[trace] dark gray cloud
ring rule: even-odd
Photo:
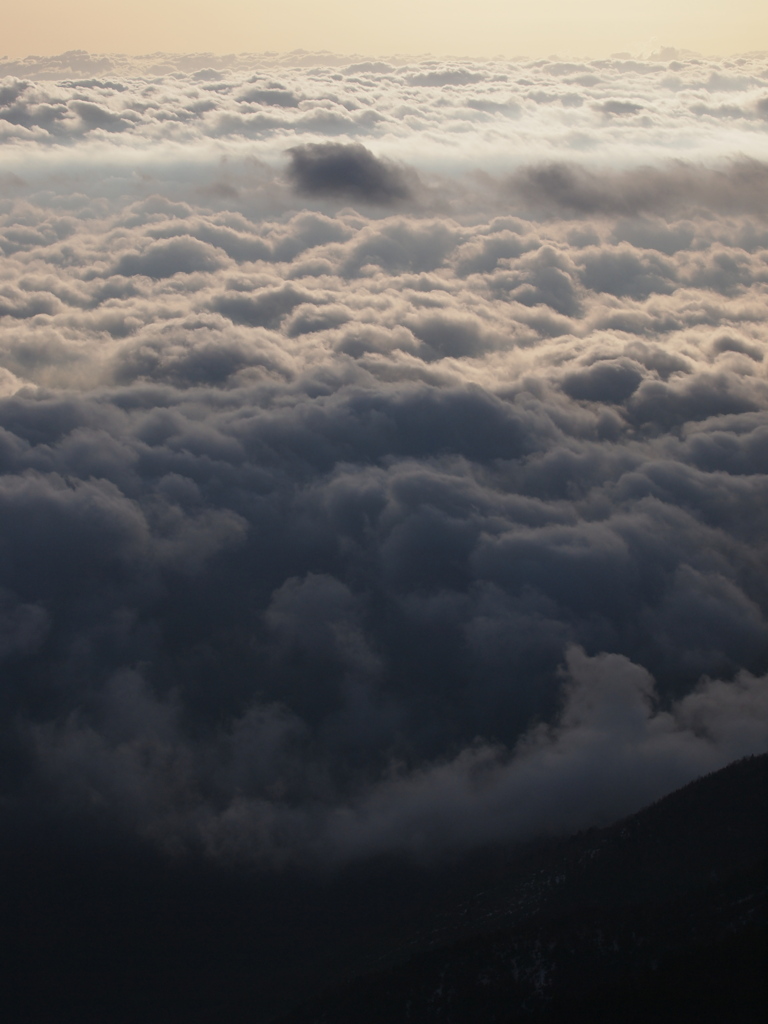
[[[630,115],[638,113],[643,109],[642,105],[626,101],[614,100],[608,100],[601,105],[601,110],[608,115]],[[593,84],[591,80],[585,83],[582,79],[582,84]]]
[[[619,403],[624,401],[636,391],[643,379],[642,369],[628,359],[600,360],[587,369],[575,372],[566,376],[561,386],[571,398],[609,403]]]
[[[405,174],[402,170],[389,162],[376,157],[361,144],[326,143],[310,144],[289,149],[290,160],[289,176],[296,189],[301,193],[312,196],[339,196],[370,203],[388,205],[409,198],[410,191]]]
[[[300,100],[293,92],[278,83],[266,83],[266,85],[254,85],[244,90],[238,97],[241,102],[254,103],[283,107],[298,107]]]
[[[603,822],[768,742],[768,385],[764,355],[768,258],[765,163],[740,157],[718,118],[692,113],[693,93],[726,93],[741,109],[759,110],[764,81],[725,62],[537,64],[276,59],[148,58],[129,66],[76,54],[14,66],[0,93],[8,175],[0,180],[0,694],[6,810],[17,821],[82,814],[179,852],[190,849],[269,863],[344,862],[387,851],[426,855]],[[741,135],[738,150],[749,154],[761,122],[755,116]],[[687,162],[671,160],[674,133],[690,140]]]
[[[764,217],[768,195],[768,165],[758,160],[734,160],[730,167],[716,170],[689,165],[681,161],[669,168],[646,167],[619,172],[594,172],[574,164],[548,164],[525,169],[513,176],[509,184],[510,191],[541,211],[564,215],[634,215],[646,213],[666,213],[676,210],[682,212],[712,209],[724,213],[749,213]]]
[[[466,68],[458,67],[432,70],[410,75],[407,80],[410,84],[420,86],[432,86],[436,87],[473,84],[482,81],[484,77],[481,72],[474,72]]]

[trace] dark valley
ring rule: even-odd
[[[98,1024],[278,1021],[282,1024],[399,1024],[403,1022],[462,1022],[669,1021],[762,1022],[767,1005],[764,981],[768,755],[745,759],[699,780],[616,825],[518,849],[494,849],[435,867],[382,860],[333,875],[291,871],[268,874],[188,859],[175,862],[123,837],[89,834],[75,839],[72,827],[40,835],[18,822],[6,834],[3,853],[5,980],[2,989],[5,1019],[23,1024]]]

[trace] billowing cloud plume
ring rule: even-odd
[[[765,347],[768,259],[765,62],[760,59],[562,62],[354,61],[326,57],[127,60],[73,54],[15,64],[0,85],[0,132],[6,140],[0,183],[0,651],[4,666],[2,746],[9,821],[87,814],[171,848],[274,863],[342,863],[387,851],[428,856],[610,820],[731,759],[768,747],[768,682],[768,388]]]
[[[467,848],[482,842],[506,841],[609,821],[666,793],[670,787],[722,766],[746,752],[763,752],[768,714],[768,682],[743,673],[732,683],[706,681],[666,711],[654,710],[656,694],[652,676],[622,656],[602,654],[589,659],[579,647],[567,651],[568,672],[563,707],[554,725],[537,725],[522,737],[511,757],[506,750],[479,744],[466,749],[455,759],[388,779],[359,805],[339,810],[327,837],[339,858],[402,849],[424,856],[438,850]]]

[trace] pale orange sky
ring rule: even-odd
[[[651,0],[631,5],[620,0],[524,0],[391,0],[379,6],[359,0],[193,0],[70,0],[40,0],[12,6],[4,15],[2,50],[10,57],[53,54],[70,49],[127,53],[211,51],[217,53],[329,49],[340,53],[423,53],[489,56],[496,54],[542,56],[551,54],[601,56],[617,51],[645,53],[664,45],[723,55],[768,48],[768,3],[764,0]]]

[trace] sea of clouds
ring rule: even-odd
[[[267,863],[340,863],[390,851],[425,856],[607,822],[734,758],[768,749],[768,56],[561,61],[363,60],[321,55],[96,57],[80,52],[0,64],[0,632],[4,812],[15,820],[88,814],[174,849]]]

